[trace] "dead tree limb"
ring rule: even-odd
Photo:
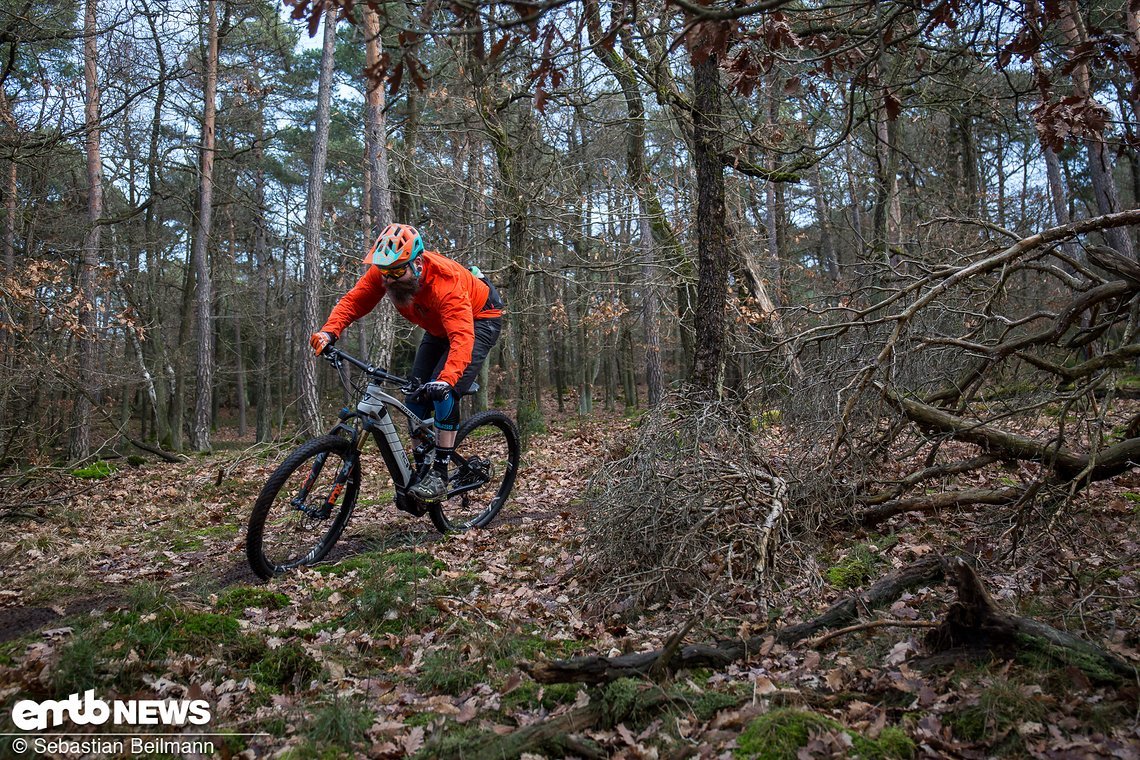
[[[913,422],[926,430],[945,434],[957,440],[978,445],[988,452],[1013,459],[1025,460],[1038,462],[1052,469],[1061,481],[1066,482],[1080,476],[1083,483],[1102,480],[1125,472],[1140,462],[1140,438],[1132,438],[1101,449],[1094,458],[1087,454],[1079,454],[1052,443],[1042,443],[1031,438],[957,416],[949,412],[909,398],[904,398],[884,389],[885,395]]]
[[[447,754],[440,754],[444,758],[461,758],[465,760],[495,760],[519,757],[524,753],[553,748],[563,750],[562,754],[572,754],[590,758],[602,758],[610,756],[599,747],[574,735],[596,726],[607,727],[615,725],[631,715],[651,713],[665,708],[679,700],[655,688],[639,690],[630,700],[610,698],[608,693],[586,705],[537,723],[523,727],[503,736],[490,736],[477,743],[462,746]]]
[[[936,494],[896,499],[870,508],[859,514],[856,520],[862,527],[871,527],[879,524],[896,515],[908,512],[919,512],[926,513],[947,509],[971,506],[1006,505],[1018,502],[1025,494],[1028,489],[1015,487],[995,489],[970,489],[949,491]]]
[[[941,625],[931,621],[880,619],[851,625],[835,631],[831,631],[807,642],[810,648],[817,649],[838,638],[853,633],[887,627],[906,628],[933,628]]]
[[[135,447],[153,454],[170,463],[178,463],[184,460],[177,455],[164,450],[156,446],[153,446],[124,433],[123,438]]]
[[[861,593],[835,603],[814,620],[785,628],[775,634],[760,634],[745,641],[728,640],[710,644],[696,644],[683,647],[671,657],[668,667],[671,671],[698,667],[722,667],[761,651],[775,642],[790,645],[825,629],[846,625],[856,620],[861,611],[879,608],[896,600],[903,592],[936,582],[943,578],[943,561],[940,556],[928,555],[901,569],[886,576]],[[639,652],[613,657],[591,656],[546,662],[523,662],[518,665],[535,680],[542,683],[575,682],[600,685],[623,677],[644,677],[661,657],[663,649],[650,652]]]

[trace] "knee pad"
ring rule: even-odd
[[[457,430],[459,426],[460,416],[459,405],[458,400],[454,393],[449,393],[444,399],[434,402],[435,426],[441,430]]]

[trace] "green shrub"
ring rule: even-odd
[[[103,657],[103,650],[96,638],[85,632],[76,636],[62,649],[52,674],[52,688],[57,698],[63,698],[73,693],[80,693],[93,687],[102,680],[99,673],[100,662]]]
[[[373,715],[363,705],[346,700],[337,699],[321,706],[306,720],[304,728],[306,736],[315,743],[344,751],[351,756],[354,750],[365,738],[367,730],[372,723]]]
[[[1028,721],[1039,721],[1044,718],[1047,711],[1046,705],[1039,697],[1025,693],[1017,683],[1006,678],[999,678],[978,693],[978,697],[948,716],[945,720],[958,738],[975,742],[987,741],[1008,733],[1011,737],[1016,736],[1016,731],[1010,731],[1020,723]]]
[[[419,688],[431,691],[438,691],[449,694],[458,695],[486,678],[486,670],[480,663],[471,661],[458,647],[447,647],[426,655],[423,660],[417,682]]]

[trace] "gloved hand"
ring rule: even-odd
[[[408,400],[414,403],[421,403],[429,400],[434,401],[439,401],[444,399],[453,390],[451,384],[444,381],[435,380],[422,385],[410,394]]]
[[[337,341],[337,336],[325,331],[320,331],[312,334],[310,338],[310,343],[315,355],[320,356],[328,346],[330,346]]]

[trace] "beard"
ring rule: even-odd
[[[397,280],[386,284],[388,295],[397,306],[406,307],[410,305],[420,288],[420,282],[418,278],[413,278],[406,280]]]

